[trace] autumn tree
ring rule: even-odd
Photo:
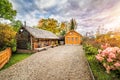
[[[10,26],[6,24],[0,24],[0,48],[13,47],[14,46],[14,42],[16,33],[11,26]]]
[[[66,30],[66,26],[65,22],[61,22],[60,28],[62,29],[60,30]]]
[[[58,21],[52,18],[47,18],[49,19],[41,19],[38,24],[38,28],[41,29],[47,30],[52,32],[58,35],[60,31],[58,24]]]
[[[16,16],[16,10],[14,10],[12,4],[8,1],[10,0],[0,0],[0,18],[8,19],[9,20],[13,20],[14,16]]]
[[[64,36],[66,34],[67,30],[67,26],[65,22],[61,22],[60,27],[60,35]]]

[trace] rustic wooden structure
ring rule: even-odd
[[[9,48],[5,49],[5,50],[0,52],[0,69],[8,62],[11,56],[11,48]]]
[[[24,26],[19,30],[19,32],[17,34],[17,49],[22,49],[35,50],[36,48],[40,48],[53,45],[57,45],[58,43],[58,37],[54,34],[52,32],[40,29],[30,27]]]
[[[81,35],[77,32],[73,30],[69,31],[65,36],[65,44],[70,45],[68,44],[73,44],[77,45],[81,44],[82,40],[82,35]]]

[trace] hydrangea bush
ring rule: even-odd
[[[96,59],[102,63],[102,64],[105,68],[107,73],[110,73],[111,70],[120,70],[120,48],[118,47],[111,47],[110,45],[106,44],[105,45],[101,45],[101,49],[97,51],[100,52],[96,55]]]

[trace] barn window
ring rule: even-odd
[[[70,38],[68,36],[67,41],[70,42]]]

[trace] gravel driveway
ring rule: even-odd
[[[86,61],[84,53],[82,49],[82,46],[58,46],[60,47],[50,48],[47,50],[39,52],[34,54],[28,58],[10,67],[9,68],[2,71],[0,71],[0,80],[92,80],[90,74]]]

